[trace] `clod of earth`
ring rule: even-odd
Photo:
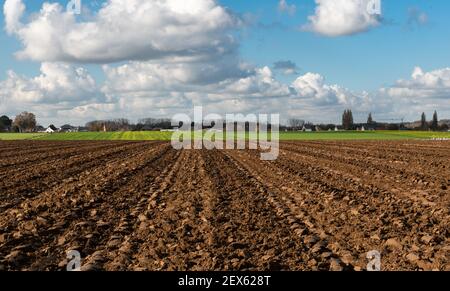
[[[351,142],[337,141],[281,142],[279,159],[272,161],[260,161],[260,152],[251,150],[231,151],[209,151],[205,150],[175,151],[168,142],[53,142],[35,141],[5,142],[0,143],[0,210],[0,270],[66,270],[67,252],[78,250],[82,257],[82,270],[177,270],[202,271],[225,270],[321,270],[326,271],[365,270],[368,263],[367,254],[374,250],[381,253],[382,270],[450,270],[448,230],[450,223],[448,187],[450,183],[450,143],[443,141],[367,141]]]

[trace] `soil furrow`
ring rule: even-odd
[[[66,253],[71,250],[79,251],[82,258],[82,270],[135,271],[179,270],[183,271],[366,270],[368,251],[380,251],[382,270],[450,270],[450,143],[442,141],[324,141],[282,142],[279,158],[274,161],[262,161],[258,150],[174,150],[168,142],[48,142],[38,141],[0,142],[0,264],[0,270],[65,270],[67,263]]]

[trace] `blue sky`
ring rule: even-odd
[[[251,28],[248,36],[243,38],[242,55],[247,59],[260,65],[272,63],[279,59],[287,59],[295,61],[302,70],[319,72],[326,76],[331,83],[337,83],[356,90],[373,90],[383,85],[388,86],[400,78],[408,78],[414,66],[420,66],[428,70],[449,66],[450,62],[450,19],[447,14],[450,9],[450,1],[408,0],[388,0],[383,2],[383,14],[386,24],[364,34],[333,38],[329,38],[309,33],[300,33],[295,29],[307,22],[307,16],[314,13],[314,0],[290,1],[298,6],[296,15],[290,17],[276,12],[277,1],[268,0],[264,1],[253,0],[243,1],[228,0],[221,3],[240,13],[253,13],[258,16],[258,22],[268,25],[279,24],[277,29],[265,29]],[[415,7],[427,14],[430,20],[427,24],[420,26],[414,26],[408,25],[408,10]]]
[[[279,10],[279,0],[220,0],[216,4],[228,8],[231,14],[235,14],[246,23],[232,30],[239,44],[237,47],[239,60],[258,68],[268,66],[277,82],[289,85],[300,76],[310,73],[320,74],[328,85],[336,84],[358,96],[367,91],[377,97],[380,88],[388,88],[395,85],[399,79],[409,80],[415,67],[420,67],[423,71],[432,73],[450,66],[450,19],[447,14],[450,9],[450,2],[435,0],[382,0],[382,17],[377,25],[356,33],[350,33],[333,37],[316,31],[307,31],[302,27],[309,23],[308,16],[314,15],[318,4],[313,0],[286,0],[287,5],[296,5],[295,14]],[[19,60],[13,55],[24,47],[17,34],[8,35],[3,28],[0,32],[0,81],[8,78],[6,72],[10,70],[21,76],[32,78],[40,74],[41,63],[49,62],[44,58]],[[100,88],[107,78],[103,67],[95,62],[81,62],[74,60],[70,65],[81,66],[88,70]],[[32,21],[31,15],[38,12],[45,0],[24,1],[27,10],[21,20],[26,23]],[[272,66],[279,61],[289,61],[297,65],[296,74],[284,74]],[[108,66],[115,67],[127,63],[127,58],[105,62]],[[96,13],[101,4],[84,0],[83,4]],[[86,13],[79,18],[80,22],[86,21]],[[4,15],[0,13],[0,22],[5,23]],[[442,96],[433,96],[434,100],[442,100]],[[48,120],[59,117],[48,114]],[[68,1],[51,1],[58,2],[65,6]],[[379,110],[382,115],[382,108],[373,108],[373,111]],[[417,112],[415,108],[411,116]]]
[[[314,0],[289,1],[297,6],[297,13],[293,16],[287,16],[276,11],[278,0],[223,0],[219,2],[240,14],[253,14],[256,25],[248,27],[242,38],[241,52],[243,58],[257,65],[268,65],[280,60],[292,60],[304,71],[315,71],[327,76],[328,82],[341,84],[355,90],[373,90],[381,86],[388,86],[400,78],[407,78],[415,66],[420,66],[427,70],[450,66],[450,33],[448,29],[450,22],[448,15],[450,8],[450,1],[404,0],[389,0],[382,3],[384,20],[387,24],[361,35],[332,38],[323,37],[312,33],[301,33],[297,29],[307,21],[307,16],[314,13]],[[8,36],[3,29],[0,34],[0,54],[2,58],[0,65],[0,72],[3,78],[7,70],[12,69],[18,72],[31,76],[39,72],[39,63],[16,60],[13,55],[20,47],[20,43],[13,37]],[[428,14],[430,21],[421,27],[408,25],[408,10],[414,7]],[[29,12],[39,10],[44,1],[40,0],[26,1]],[[91,8],[101,6],[90,1],[86,1]],[[52,1],[65,5],[67,1]],[[4,23],[4,17],[1,13],[0,20]]]

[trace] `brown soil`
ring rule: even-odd
[[[380,251],[382,270],[450,270],[450,142],[282,142],[279,158],[273,162],[261,161],[258,151],[175,151],[167,142],[54,142],[0,142],[0,270],[66,270],[66,251],[75,250],[82,252],[82,270],[366,270],[367,252],[374,250]]]

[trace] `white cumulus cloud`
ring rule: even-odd
[[[447,107],[450,107],[450,68],[439,69],[428,72],[424,72],[422,68],[416,67],[411,75],[411,79],[407,80],[398,80],[395,85],[388,89],[385,89],[389,95],[394,97],[407,98],[413,97],[421,99],[438,99],[442,98],[448,101]]]
[[[355,96],[348,90],[337,85],[329,85],[325,83],[324,77],[318,74],[314,73],[307,73],[304,75],[299,77],[293,82],[292,86],[297,92],[300,97],[306,98],[318,105],[342,105],[349,104]]]
[[[57,3],[44,3],[40,11],[28,22],[22,23],[20,18],[24,10],[24,3],[20,0],[6,0],[4,7],[7,31],[17,36],[22,43],[24,49],[17,54],[19,58],[28,59],[44,62],[60,62],[105,63],[132,60],[171,59],[175,61],[179,59],[196,60],[221,56],[233,52],[237,45],[235,39],[229,31],[240,25],[240,19],[213,0],[156,0],[152,1],[130,0],[110,0],[89,20],[77,20],[74,14],[66,11],[65,7]]]
[[[97,101],[105,102],[105,98],[100,92],[94,79],[84,68],[58,63],[43,63],[41,66],[41,74],[32,78],[21,76],[12,71],[8,72],[6,80],[0,82],[0,111],[15,114],[17,110],[35,110],[36,113],[45,115],[50,114],[52,110],[76,106]]]
[[[332,37],[350,35],[369,30],[369,29],[380,25],[380,16],[377,12],[377,6],[373,4],[378,0],[315,0],[316,4],[315,14],[308,17],[309,21],[305,26],[304,24],[303,29],[315,32],[322,35]]]
[[[12,34],[16,32],[21,28],[21,24],[20,20],[22,16],[25,11],[25,6],[22,2],[21,0],[6,0],[5,4],[4,5],[4,10],[6,30],[8,34]]]

